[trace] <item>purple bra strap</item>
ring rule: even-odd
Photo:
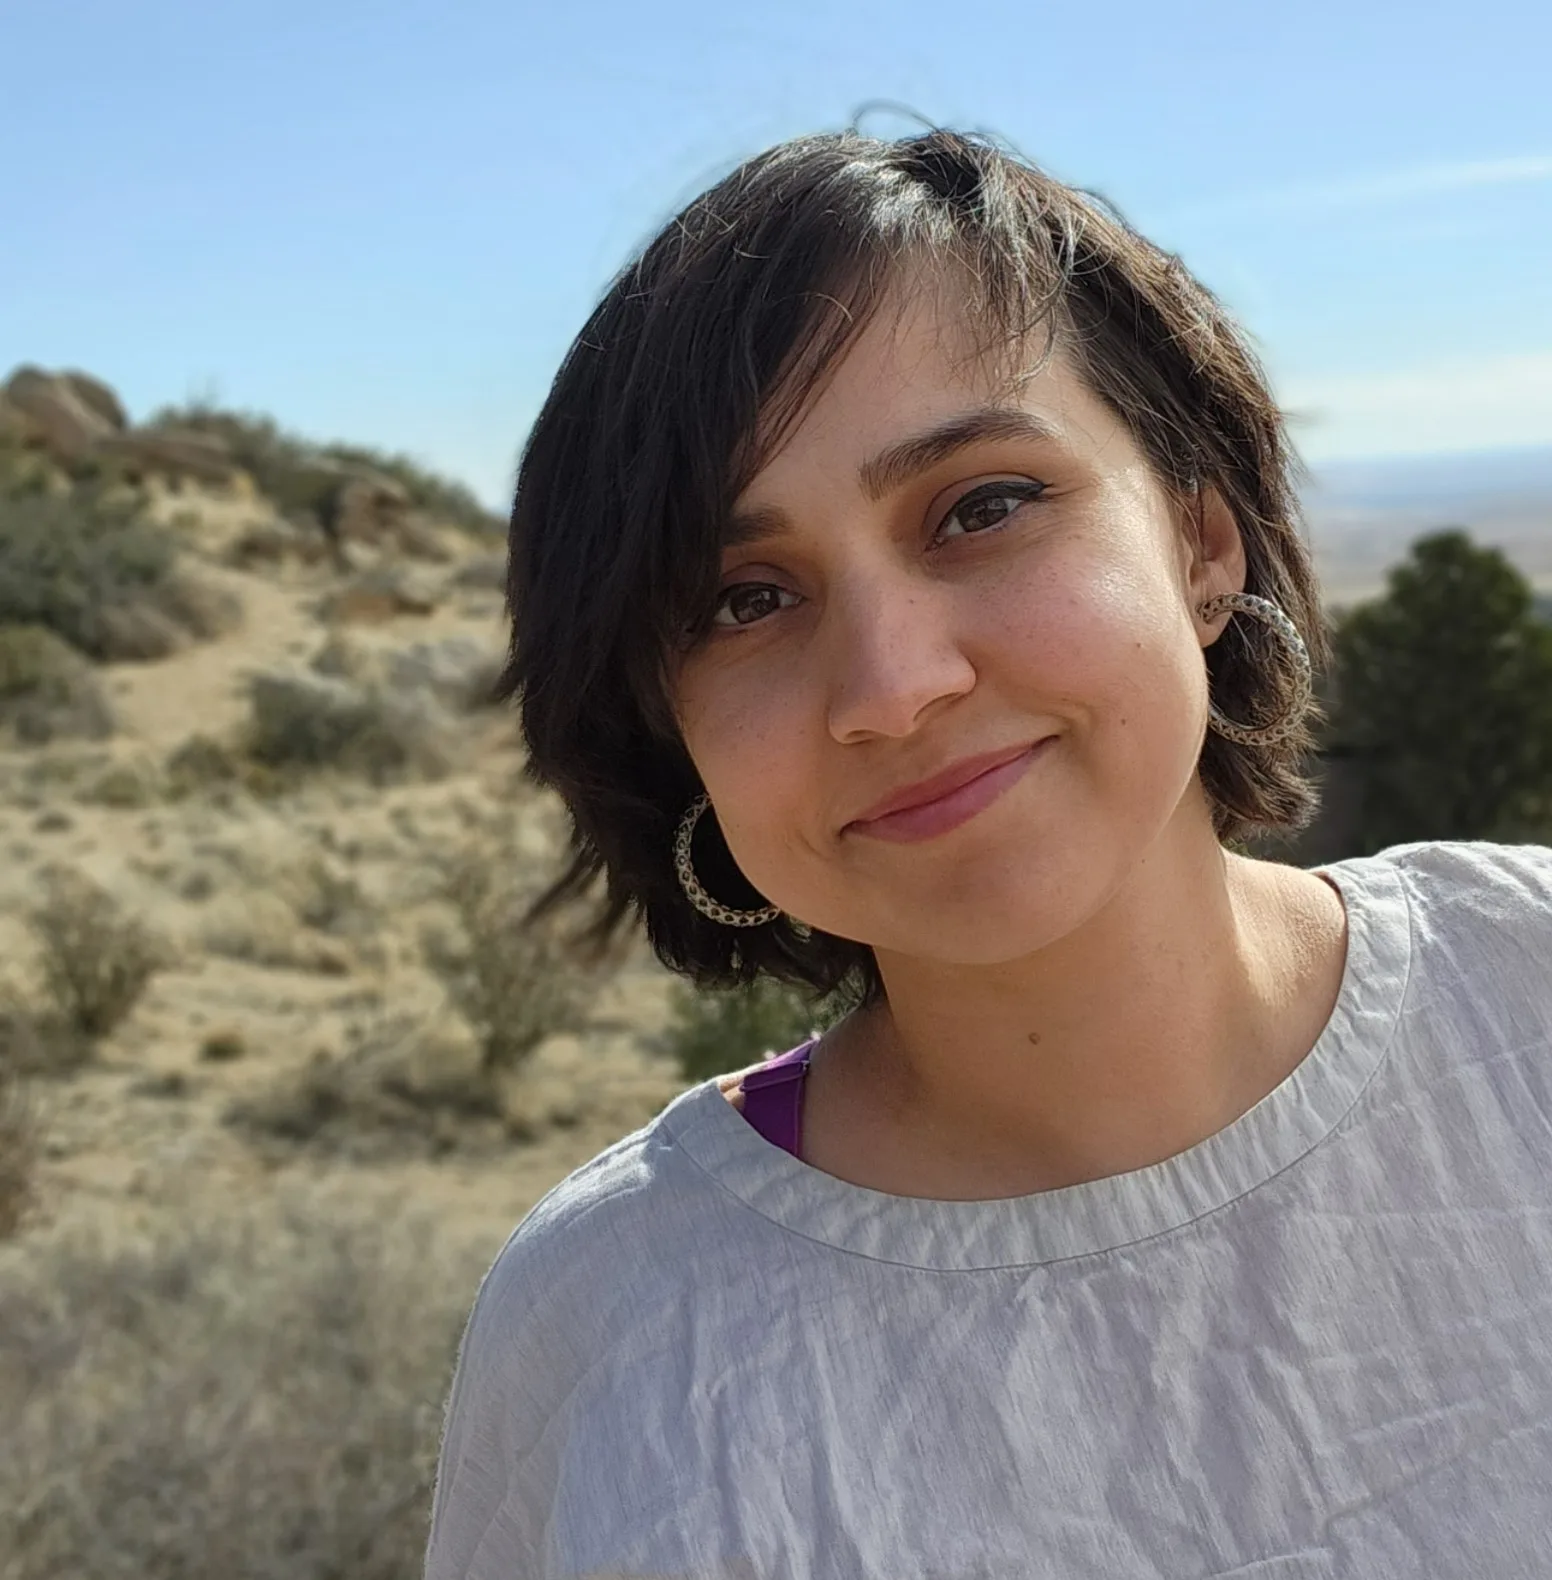
[[[813,1038],[795,1048],[766,1060],[762,1066],[746,1074],[740,1084],[744,1097],[742,1115],[762,1137],[796,1157],[800,1155],[802,1103],[805,1076],[817,1038]]]

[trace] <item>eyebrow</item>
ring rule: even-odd
[[[955,416],[918,435],[897,442],[862,463],[857,474],[864,495],[875,502],[964,449],[978,444],[1001,441],[1051,441],[1059,432],[1051,423],[1020,407],[982,407]],[[773,506],[734,511],[725,526],[721,539],[724,549],[745,547],[777,538],[790,529],[786,513]]]

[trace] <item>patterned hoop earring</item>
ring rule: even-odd
[[[1290,658],[1294,677],[1292,694],[1283,712],[1274,719],[1261,725],[1247,725],[1227,719],[1214,704],[1210,704],[1209,726],[1218,733],[1240,744],[1256,746],[1273,744],[1286,738],[1298,729],[1312,696],[1312,668],[1306,645],[1292,621],[1277,603],[1256,595],[1241,593],[1225,593],[1203,603],[1197,611],[1206,620],[1224,610],[1248,614],[1263,620],[1282,643]]]
[[[692,801],[679,822],[674,839],[673,851],[674,865],[680,885],[696,910],[710,919],[723,925],[735,927],[754,927],[773,921],[781,914],[779,907],[770,905],[754,910],[737,910],[726,906],[712,897],[700,883],[694,872],[691,860],[691,840],[698,820],[710,805],[709,796],[702,794]]]

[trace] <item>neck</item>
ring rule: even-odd
[[[879,1146],[894,1138],[896,1159],[913,1158],[920,1194],[1020,1194],[1100,1178],[1158,1163],[1224,1128],[1284,1079],[1309,1051],[1334,1006],[1345,955],[1345,920],[1337,893],[1313,874],[1224,852],[1208,826],[1202,835],[1161,839],[1103,906],[1073,932],[1031,956],[993,966],[965,966],[879,954],[888,999],[841,1028],[836,1075],[854,1089],[850,1107]]]

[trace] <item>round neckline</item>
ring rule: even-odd
[[[1348,944],[1337,1001],[1313,1048],[1286,1078],[1231,1124],[1173,1157],[1144,1168],[1063,1188],[1003,1199],[949,1200],[891,1195],[826,1174],[764,1139],[725,1098],[714,1077],[684,1091],[662,1111],[656,1122],[682,1154],[753,1211],[792,1232],[852,1254],[928,1269],[961,1271],[1042,1264],[1108,1251],[1177,1229],[1243,1196],[1291,1166],[1325,1140],[1348,1113],[1386,1055],[1399,1014],[1412,958],[1407,896],[1395,864],[1368,856],[1312,868],[1337,886],[1347,914]]]

